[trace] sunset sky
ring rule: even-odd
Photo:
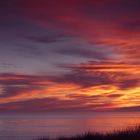
[[[140,0],[1,0],[0,3],[0,112],[16,112],[14,111],[25,112],[78,111],[119,110],[127,110],[133,111],[140,110]]]

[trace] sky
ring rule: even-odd
[[[0,3],[0,112],[32,112],[73,111],[98,111],[119,110],[136,111],[140,110],[140,0],[51,0],[1,0]]]

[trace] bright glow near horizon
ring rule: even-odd
[[[0,26],[0,112],[16,112],[14,111],[24,112],[75,111],[114,110],[121,110],[136,111],[140,109],[140,25],[139,15],[140,11],[139,7],[140,3],[138,0],[133,1],[129,0],[122,2],[122,0],[111,1],[111,0],[54,0],[53,1],[47,0],[36,1],[32,0],[21,0],[20,2],[17,0],[0,1],[0,17],[1,21]]]

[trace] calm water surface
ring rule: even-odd
[[[30,115],[0,115],[0,136],[2,140],[12,140],[10,139],[19,140],[31,140],[34,138],[42,136],[56,137],[61,136],[70,136],[83,133],[89,131],[93,132],[91,131],[103,132],[112,131],[118,129],[122,129],[130,126],[130,127],[140,123],[140,112],[126,113],[121,113],[99,113],[81,114],[83,113],[77,114],[50,114]]]

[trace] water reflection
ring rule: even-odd
[[[12,136],[21,137],[25,136],[29,138],[33,136],[48,136],[52,137],[63,136],[69,136],[83,133],[89,131],[93,131],[102,132],[111,131],[115,129],[121,129],[125,128],[129,126],[134,126],[134,125],[139,123],[140,121],[140,113],[135,112],[132,113],[92,113],[84,115],[82,114],[77,114],[71,115],[67,114],[54,114],[30,115],[15,115],[7,116],[1,115],[0,118],[0,136],[5,138],[5,140],[9,136],[10,137]]]

